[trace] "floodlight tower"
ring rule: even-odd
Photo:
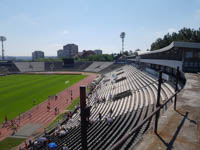
[[[2,36],[0,36],[0,40],[2,43],[2,60],[4,60],[4,47],[3,42],[6,41],[6,37]]]
[[[121,32],[120,37],[122,40],[122,55],[124,52],[124,44],[125,32]]]

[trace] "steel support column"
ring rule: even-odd
[[[161,90],[162,78],[162,73],[160,70],[159,75],[158,84],[157,99],[156,108],[160,107],[160,94]],[[158,122],[160,114],[160,110],[156,113],[155,120],[155,126],[154,131],[157,135],[158,123]]]
[[[81,117],[81,136],[82,150],[86,150],[88,149],[87,146],[87,124],[85,111],[86,107],[86,86],[80,86],[80,101],[81,115],[80,113]]]
[[[180,72],[179,71],[179,67],[177,67],[176,76],[175,90],[175,93],[176,93],[178,89],[178,85]],[[177,94],[176,96],[175,94],[174,102],[174,110],[176,110]]]

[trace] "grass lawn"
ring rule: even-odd
[[[49,95],[54,95],[86,77],[86,75],[10,75],[6,76],[0,77],[0,123],[2,123],[5,117],[5,115],[7,115],[9,120],[28,110],[33,107],[34,107],[33,103],[33,99],[36,99],[36,105],[42,102],[47,99]],[[69,80],[69,83],[65,82]]]
[[[25,139],[21,138],[7,138],[5,139],[4,140],[0,142],[0,149],[3,150],[10,150],[11,147],[12,148],[22,143]],[[10,145],[10,148],[9,147]]]

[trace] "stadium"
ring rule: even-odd
[[[163,120],[162,116],[166,116],[170,113],[179,112],[182,116],[191,122],[191,124],[186,124],[196,130],[189,130],[186,125],[184,133],[188,133],[199,132],[199,124],[198,120],[199,108],[199,90],[200,52],[200,44],[188,42],[173,42],[168,46],[159,50],[141,54],[134,56],[122,57],[114,62],[72,62],[65,60],[62,62],[24,62],[0,61],[0,100],[1,106],[6,106],[0,108],[0,139],[3,140],[8,137],[20,139],[16,149],[50,149],[49,144],[53,142],[57,149],[62,149],[65,144],[70,150],[89,149],[111,149],[122,150],[143,149],[149,139],[154,139],[152,132],[160,134],[168,128],[161,123],[167,122],[168,127],[174,123],[178,124],[179,119],[173,120],[169,117]],[[185,138],[182,143],[181,139],[179,142],[191,147],[198,148],[198,143],[188,143]],[[188,119],[188,112],[192,114]]]

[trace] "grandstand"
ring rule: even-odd
[[[99,72],[104,69],[108,67],[114,63],[112,62],[94,62],[83,71],[90,72]]]
[[[88,149],[110,149],[120,141],[125,136],[129,134],[128,138],[119,145],[117,149],[132,149],[152,125],[153,119],[147,119],[157,108],[156,103],[158,96],[158,81],[159,71],[162,71],[162,83],[160,95],[161,105],[167,103],[162,107],[163,112],[169,108],[174,101],[174,97],[171,98],[177,90],[181,90],[185,83],[185,72],[198,72],[200,62],[198,57],[200,46],[199,44],[178,42],[174,42],[167,47],[157,51],[145,53],[138,56],[127,57],[124,62],[129,62],[129,64],[115,64],[112,62],[77,62],[72,66],[68,66],[64,68],[62,62],[56,63],[49,62],[47,63],[37,63],[33,62],[19,63],[15,63],[21,72],[45,71],[66,70],[102,73],[102,76],[92,82],[92,91],[87,96],[87,105],[91,107],[90,125],[88,126],[87,133],[87,139]],[[76,108],[73,112],[72,118],[69,117],[62,122],[62,126],[67,132],[67,134],[61,137],[54,133],[59,132],[57,127],[47,132],[50,141],[54,142],[58,145],[57,149],[62,149],[63,144],[67,144],[68,148],[75,150],[82,149],[81,140],[80,109],[78,104]],[[178,66],[180,70],[180,81],[177,89],[175,85]],[[137,126],[137,130],[132,134],[129,133]],[[139,124],[145,120],[147,121],[138,128]],[[44,146],[38,149],[49,149]],[[99,114],[101,114],[101,122],[99,119]],[[34,140],[35,141],[39,140],[37,136]],[[45,136],[43,133],[40,137]]]
[[[46,62],[44,63],[45,67],[45,71],[58,71],[62,70],[63,66],[63,62]]]
[[[119,64],[113,63],[113,64],[101,70],[99,73],[103,74],[113,71],[111,70],[115,70],[125,65],[126,64]]]
[[[14,73],[19,72],[19,70],[12,61],[0,61],[0,74]]]
[[[86,61],[84,62],[76,62],[72,65],[66,65],[62,68],[65,70],[70,71],[82,71],[86,69],[86,68],[92,64],[92,62]]]
[[[78,71],[95,72],[99,72],[103,70],[105,70],[111,67],[112,66],[118,67],[120,65],[115,64],[112,62],[76,62],[73,64],[67,65],[65,64],[64,66],[63,62],[16,62],[8,61],[10,62],[5,61],[7,62],[0,62],[0,67],[2,67],[1,71],[2,70],[5,70],[7,67],[9,73],[10,72],[35,72],[40,71],[38,72],[45,71]]]
[[[161,49],[148,52],[140,54],[137,56],[128,57],[128,60],[137,64],[140,64],[141,67],[149,67],[155,70],[161,70],[169,74],[175,74],[176,72],[176,68],[179,67],[181,71],[186,72],[199,72],[200,70],[200,43],[184,42],[178,42],[174,41],[169,45],[168,46]]]
[[[104,74],[104,78],[101,80],[93,91],[91,95],[88,95],[87,104],[93,107],[91,109],[91,114],[90,118],[91,124],[88,128],[87,132],[88,136],[87,143],[88,141],[88,149],[108,149],[118,141],[121,137],[127,133],[132,129],[140,122],[144,119],[154,110],[157,96],[157,79],[151,76],[146,73],[139,70],[131,65],[125,65],[119,70],[124,72],[116,76],[119,72],[118,69],[112,71],[106,74]],[[68,134],[62,137],[56,136],[55,137],[54,132],[50,133],[51,139],[53,141],[58,145],[57,149],[62,149],[63,144],[66,143],[70,149],[76,150],[81,149],[80,121],[80,109],[73,115],[74,116],[62,125],[68,130]],[[120,149],[127,149],[137,141],[145,132],[149,127],[152,121],[148,121],[139,131],[126,141]],[[161,92],[161,99],[163,102],[169,98],[174,92],[174,89],[169,83],[165,82],[162,87]],[[113,100],[113,97],[130,90],[132,95],[123,95],[119,98],[117,100]],[[113,120],[112,124],[109,125],[106,119],[109,115],[110,110],[112,110],[112,114],[110,114]],[[98,116],[99,112],[103,116],[101,121],[98,120]],[[116,80],[121,78],[125,77],[127,78],[116,83]],[[101,101],[105,98],[105,102]]]
[[[40,71],[44,71],[45,69],[45,67],[44,62],[14,62],[14,63],[20,71],[21,72],[31,72]]]

